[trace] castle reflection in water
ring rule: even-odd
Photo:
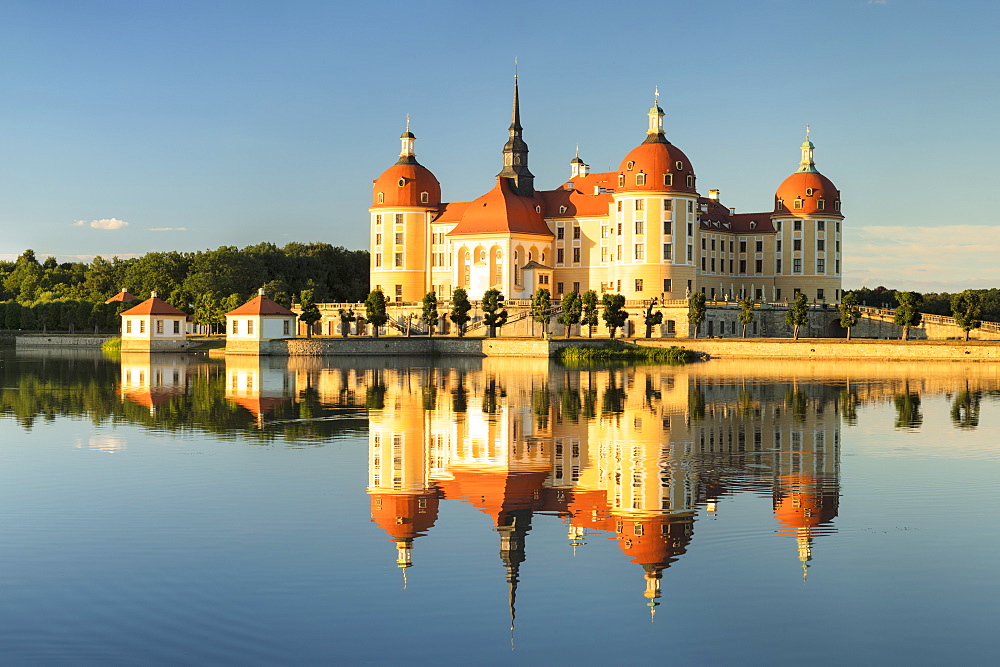
[[[861,380],[842,364],[772,362],[765,365],[720,361],[676,367],[648,366],[596,369],[566,369],[546,361],[484,359],[451,365],[370,359],[347,365],[335,361],[228,357],[224,372],[225,399],[250,411],[255,429],[266,430],[283,422],[268,417],[284,405],[313,403],[368,417],[370,517],[395,544],[395,561],[404,572],[419,561],[419,539],[432,539],[442,499],[468,503],[490,517],[496,531],[513,613],[516,589],[533,519],[539,515],[564,521],[568,543],[576,548],[591,535],[611,536],[643,582],[646,604],[655,612],[665,570],[685,554],[695,535],[695,522],[715,519],[718,500],[741,492],[772,497],[773,518],[755,529],[787,541],[806,578],[817,538],[832,531],[840,495],[840,423],[854,423],[859,404],[895,401],[898,428],[919,427],[921,392],[955,394],[958,428],[977,424],[980,390],[997,388],[996,373],[981,366],[963,375],[950,368],[937,373],[905,364],[867,365]],[[122,396],[155,410],[203,371],[178,360],[122,355]],[[337,415],[317,416],[298,410],[299,419],[335,419]]]

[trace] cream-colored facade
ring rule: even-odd
[[[798,170],[779,185],[771,212],[739,213],[722,205],[718,189],[699,194],[692,165],[682,152],[665,139],[662,110],[657,102],[650,110],[646,141],[625,156],[617,172],[594,173],[576,156],[571,163],[570,179],[552,191],[534,190],[519,120],[517,92],[510,139],[504,149],[505,167],[492,191],[471,202],[443,203],[435,176],[416,162],[413,134],[404,132],[400,161],[374,182],[371,216],[371,288],[380,289],[394,302],[417,302],[430,290],[446,301],[457,287],[465,288],[474,301],[488,288],[496,288],[509,298],[529,298],[537,289],[546,288],[556,298],[574,290],[624,294],[627,300],[681,299],[698,290],[717,302],[747,297],[766,302],[788,302],[800,291],[815,303],[839,303],[841,290],[843,220],[839,190],[815,169],[812,142],[806,137]],[[524,272],[532,262],[547,270]]]

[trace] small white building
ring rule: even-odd
[[[183,351],[188,349],[189,345],[187,338],[187,314],[162,300],[153,292],[150,298],[121,314],[122,321],[121,336],[122,342],[121,351]]]
[[[226,314],[227,353],[240,353],[259,354],[261,350],[261,343],[272,340],[294,338],[296,334],[296,316],[293,312],[268,298],[260,291],[258,296]]]

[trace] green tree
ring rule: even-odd
[[[593,333],[593,327],[597,326],[599,321],[598,308],[598,298],[597,293],[593,290],[588,290],[581,296],[582,310],[580,325],[581,327],[586,326],[588,331],[588,338],[591,338]]]
[[[452,308],[448,318],[458,327],[458,333],[459,337],[464,337],[466,326],[471,318],[468,314],[472,307],[465,289],[461,288],[457,288],[453,291],[452,300]]]
[[[689,324],[693,329],[694,338],[698,337],[699,330],[706,317],[707,313],[706,298],[704,294],[700,292],[692,292],[688,298],[688,318]]]
[[[322,317],[318,307],[314,300],[314,290],[310,289],[304,289],[300,294],[300,304],[301,312],[298,319],[306,324],[307,338],[311,338],[314,326]]]
[[[851,340],[853,327],[857,325],[861,317],[861,311],[857,301],[857,297],[854,292],[847,292],[843,297],[839,309],[841,315],[839,324],[847,330],[847,340]]]
[[[902,292],[896,292],[896,299],[898,303],[893,320],[895,324],[903,327],[901,339],[908,340],[909,332],[911,327],[919,325],[922,319],[919,309],[922,303],[923,299],[921,294],[913,291],[906,291]]]
[[[616,329],[624,327],[629,316],[628,312],[624,310],[625,299],[623,295],[619,294],[605,294],[602,298],[602,302],[603,308],[602,317],[609,332],[610,338],[615,339]]]
[[[806,295],[802,291],[795,294],[792,306],[785,312],[785,321],[788,326],[792,327],[793,331],[793,338],[797,340],[799,337],[800,327],[808,322],[808,303]]]
[[[746,338],[747,330],[748,325],[754,320],[754,309],[755,305],[753,299],[747,297],[737,301],[740,311],[737,318],[742,327],[742,338]]]
[[[491,288],[484,293],[481,306],[484,313],[484,323],[488,328],[488,334],[491,338],[496,336],[496,330],[501,327],[507,322],[508,316],[508,312],[503,306],[505,298],[501,292],[495,288]]]
[[[539,288],[532,297],[531,314],[534,320],[542,324],[543,334],[547,333],[551,314],[551,299],[549,290],[545,288]]]
[[[564,325],[564,332],[567,339],[571,334],[571,327],[580,322],[582,314],[582,302],[579,293],[575,290],[564,295],[561,305],[561,313],[558,318],[558,322]]]
[[[365,301],[365,318],[373,327],[374,338],[379,338],[379,329],[386,324],[388,320],[387,309],[387,300],[384,294],[379,288],[369,293]]]
[[[422,308],[421,319],[428,328],[429,335],[433,337],[433,332],[439,316],[437,308],[437,297],[434,291],[427,292],[422,300]]]
[[[980,328],[982,324],[981,318],[981,298],[978,292],[971,290],[966,290],[960,293],[952,295],[951,300],[952,315],[965,334],[965,340],[969,341],[970,330]]]
[[[347,338],[349,334],[351,323],[356,321],[357,317],[353,310],[349,308],[340,308],[338,311],[339,318],[341,326],[341,331],[342,337]]]
[[[663,319],[663,315],[662,311],[658,311],[654,312],[654,307],[657,302],[657,298],[653,298],[647,306],[644,316],[644,321],[646,329],[645,336],[647,339],[651,338],[653,327],[662,324]]]

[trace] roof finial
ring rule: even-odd
[[[806,124],[806,139],[809,140],[810,136],[810,125],[808,124]]]
[[[514,58],[514,79],[516,80],[518,77],[518,59],[516,55]]]
[[[410,116],[407,112],[406,117],[406,131],[408,132],[410,129]]]
[[[658,84],[655,88],[654,95],[654,103],[658,106],[659,95],[658,86]]]
[[[579,145],[578,143],[576,144],[575,157],[579,158]]]

